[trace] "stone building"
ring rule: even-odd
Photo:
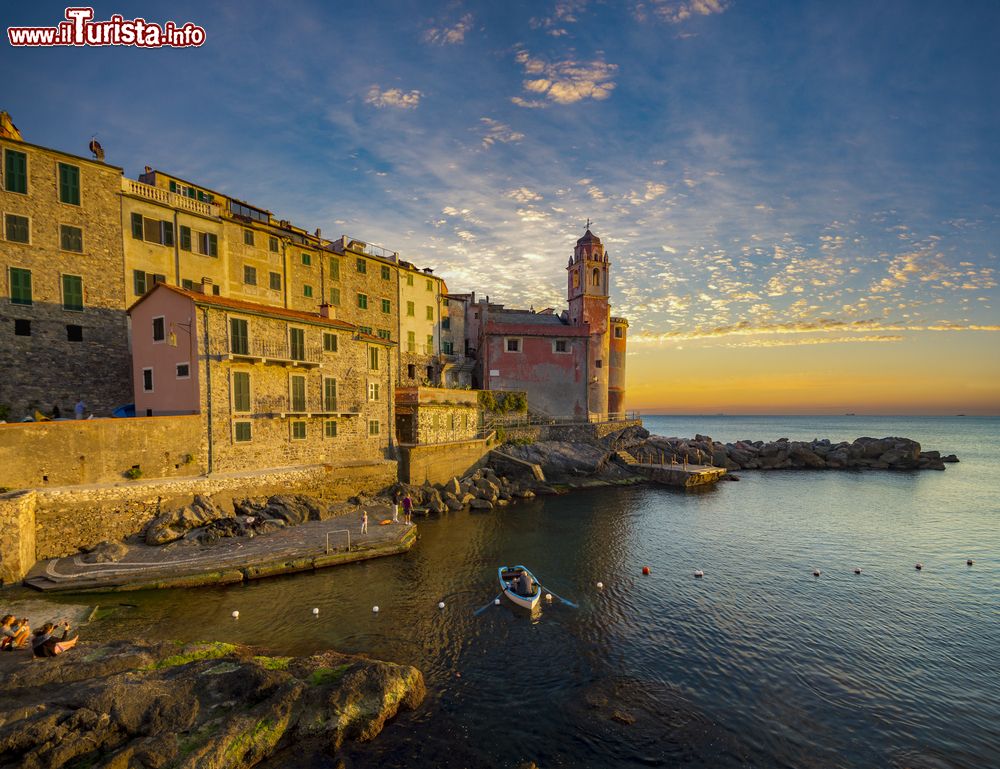
[[[64,416],[72,417],[75,402],[82,397],[90,413],[105,414],[130,400],[131,390],[119,201],[122,169],[101,162],[25,142],[5,112],[0,114],[0,305],[0,406],[8,420],[19,420],[37,409],[47,413],[57,405]]]
[[[362,331],[356,325],[329,316],[326,305],[317,313],[271,306],[158,284],[130,308],[136,412],[140,415],[199,414],[203,417],[203,463],[209,472],[387,458],[393,444],[395,367],[394,343]]]
[[[610,262],[600,239],[588,229],[578,241],[567,266],[567,289],[568,309],[558,314],[551,308],[538,311],[509,309],[486,298],[477,301],[475,294],[466,295],[465,330],[467,351],[477,359],[474,385],[491,390],[523,390],[528,394],[529,409],[540,416],[589,420],[619,418],[624,413],[626,336],[627,319],[610,317],[609,286]]]
[[[470,440],[477,437],[480,424],[480,411],[478,401],[478,391],[457,389],[420,387],[398,387],[395,394],[396,412],[396,439],[401,445],[436,444]]]
[[[475,359],[468,354],[465,324],[469,295],[447,294],[442,302],[441,335],[441,384],[445,387],[455,387],[472,388],[472,374],[475,367]]]
[[[400,383],[404,386],[441,384],[441,373],[442,367],[441,332],[442,304],[446,290],[442,279],[434,275],[430,268],[419,269],[409,262],[399,261],[399,291],[400,319],[399,323],[400,357]]]

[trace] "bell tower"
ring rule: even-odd
[[[567,267],[568,277],[567,292],[569,307],[569,321],[571,325],[585,325],[589,327],[588,359],[587,363],[588,411],[603,418],[608,414],[609,361],[610,343],[609,260],[601,240],[591,232],[588,219],[586,232],[577,242]]]

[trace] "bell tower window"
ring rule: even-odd
[[[596,287],[600,286],[600,273],[599,268],[594,268],[592,275],[592,284]]]

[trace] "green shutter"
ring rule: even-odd
[[[233,372],[233,397],[234,411],[241,412],[248,412],[251,410],[250,401],[250,375],[246,372]]]
[[[247,355],[249,351],[248,346],[248,341],[247,320],[238,318],[230,318],[231,344],[231,352],[235,354]]]
[[[61,202],[77,205],[80,205],[80,170],[78,167],[62,163],[58,163],[59,175],[59,194]]]
[[[305,377],[299,376],[293,376],[291,379],[291,410],[295,412],[304,412],[306,408],[305,385]]]
[[[80,276],[68,275],[62,275],[63,289],[63,307],[67,310],[83,310],[83,298],[82,279]]]
[[[181,225],[179,228],[179,241],[181,250],[192,251],[192,240],[190,227]]]
[[[341,304],[340,289],[331,286],[329,294],[329,303],[333,306],[338,306]]]
[[[25,153],[7,149],[4,151],[5,161],[5,189],[11,192],[15,192],[27,194],[27,155]]]
[[[131,213],[131,221],[132,237],[135,239],[143,240],[143,216],[139,213]]]
[[[332,256],[329,261],[330,280],[340,280],[340,260]]]
[[[15,268],[10,268],[11,303],[16,304],[28,305],[32,304],[32,289],[31,274],[30,270]]]
[[[324,381],[324,410],[328,412],[335,412],[337,409],[337,397],[336,380],[331,378],[326,378]]]

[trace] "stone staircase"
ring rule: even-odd
[[[626,450],[619,449],[614,452],[618,459],[622,461],[626,466],[631,466],[640,464],[636,457]]]

